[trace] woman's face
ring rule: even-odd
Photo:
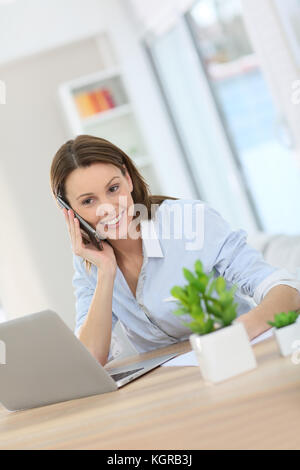
[[[132,181],[127,171],[124,176],[120,169],[112,164],[106,163],[94,163],[88,167],[75,169],[67,178],[65,184],[65,190],[66,196],[72,208],[91,225],[105,238],[119,239],[127,237],[128,229],[130,223],[134,217],[128,215],[128,208],[134,204],[131,194],[133,188]],[[113,219],[117,218],[117,222]]]

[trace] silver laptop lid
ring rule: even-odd
[[[55,312],[47,310],[0,324],[0,341],[5,344],[6,364],[0,364],[0,401],[7,409],[12,411],[46,405],[52,403],[113,391],[118,388],[115,382]]]

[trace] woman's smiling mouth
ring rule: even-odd
[[[119,215],[119,216],[115,218],[108,221],[100,222],[101,225],[106,226],[112,227],[113,226],[117,226],[119,223],[125,211],[125,208]]]

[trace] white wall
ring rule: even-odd
[[[50,193],[49,172],[52,159],[57,149],[67,139],[57,97],[58,84],[81,74],[83,70],[92,73],[103,68],[95,41],[87,40],[75,43],[0,67],[0,74],[8,85],[7,104],[0,108],[1,176],[4,184],[1,185],[1,220],[5,222],[0,250],[1,267],[0,294],[4,309],[10,318],[50,307],[61,314],[71,326],[75,310],[71,282],[73,268],[69,240],[63,216],[58,210]]]
[[[49,299],[42,283],[37,274],[38,266],[24,236],[23,227],[18,216],[17,209],[20,195],[18,189],[9,184],[10,179],[10,175],[3,172],[0,175],[0,220],[2,221],[0,233],[0,301],[4,309],[9,308],[10,312],[18,313],[19,309],[26,314],[28,305],[36,311],[47,307]],[[3,317],[4,312],[1,312],[1,304],[0,306],[0,322]]]
[[[107,24],[105,15],[103,9],[109,0],[17,0],[11,3],[0,5],[0,64],[15,60],[62,45],[98,32],[100,29],[106,29]]]

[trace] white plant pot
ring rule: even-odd
[[[201,336],[196,334],[190,335],[190,342],[196,354],[203,378],[206,382],[217,383],[237,375],[251,370],[257,367],[256,359],[245,328],[242,323],[238,322],[226,327],[218,330],[209,334]]]
[[[285,357],[291,355],[295,350],[299,349],[300,333],[300,321],[282,328],[276,329],[275,327],[275,335],[280,351],[281,355]]]

